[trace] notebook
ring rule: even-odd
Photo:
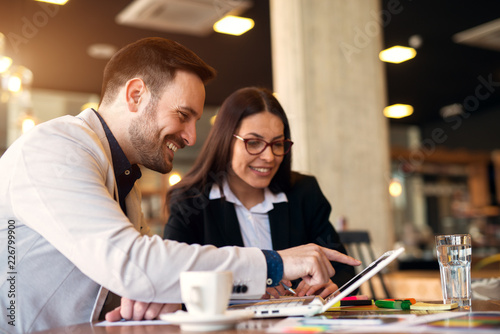
[[[228,309],[248,309],[254,311],[254,318],[263,318],[293,316],[313,316],[325,312],[336,303],[359,287],[404,252],[404,247],[394,250],[388,251],[382,255],[340,288],[325,299],[319,296],[287,297],[276,299],[261,300],[256,302],[233,305]]]

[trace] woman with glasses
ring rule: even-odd
[[[329,219],[331,206],[322,193],[315,178],[291,171],[291,141],[289,124],[284,110],[269,90],[250,86],[236,91],[223,102],[212,128],[194,165],[181,181],[167,192],[169,218],[164,231],[164,238],[194,244],[211,244],[218,247],[229,246],[242,246],[278,250],[309,243],[314,243],[346,253]],[[316,294],[326,297],[354,276],[353,267],[338,263],[332,263],[336,273],[328,284],[320,286],[309,286],[303,282],[295,282],[296,293],[300,296]],[[281,285],[278,289],[268,288],[268,295],[288,294]]]

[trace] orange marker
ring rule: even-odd
[[[403,299],[385,299],[383,300],[390,301],[408,301],[412,304],[415,304],[416,302],[417,301],[413,298],[407,298]]]

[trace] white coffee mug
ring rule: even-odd
[[[228,271],[190,271],[180,273],[181,296],[188,312],[193,315],[204,316],[210,316],[224,314],[227,308],[232,289],[232,272]]]

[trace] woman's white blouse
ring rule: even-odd
[[[260,249],[269,250],[273,249],[268,212],[274,208],[273,203],[288,202],[285,192],[276,194],[272,193],[268,188],[264,188],[264,201],[249,209],[246,208],[234,194],[229,187],[227,180],[223,180],[223,191],[226,201],[230,202],[234,204],[244,244],[247,247],[256,247]],[[209,196],[209,200],[222,198],[218,184],[213,184]]]

